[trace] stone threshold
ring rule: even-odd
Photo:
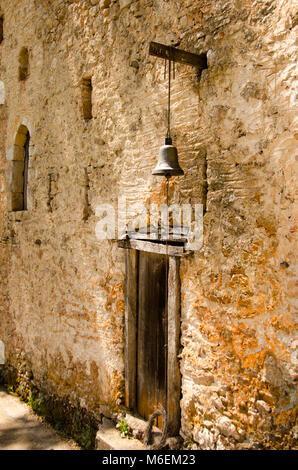
[[[103,423],[99,427],[98,431],[96,435],[96,450],[146,450],[147,448],[141,441],[135,438],[121,437],[119,432],[112,420],[103,417]]]
[[[130,437],[121,437],[119,431],[116,427],[116,424],[111,419],[103,418],[103,422],[99,427],[96,436],[96,450],[149,450],[151,446],[146,446],[143,442],[145,431],[148,423],[143,419],[127,412],[123,417],[119,415],[117,421],[120,422],[122,417],[124,418],[130,429],[132,436]],[[180,448],[178,443],[182,444],[178,437],[167,438],[167,447],[172,450]],[[153,442],[157,443],[160,441],[162,434],[161,430],[154,425],[152,428],[152,434]]]

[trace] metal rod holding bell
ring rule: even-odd
[[[168,76],[168,111],[167,109],[168,117],[168,123],[167,134],[165,139],[165,143],[160,149],[160,151],[157,165],[152,172],[153,176],[154,175],[166,176],[164,177],[169,178],[172,176],[176,176],[183,175],[184,173],[179,164],[178,157],[178,152],[176,147],[172,145],[172,139],[170,135],[170,103],[171,81],[171,58],[169,59]]]

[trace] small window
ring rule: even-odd
[[[29,158],[29,149],[30,135],[26,126],[22,125],[21,124],[16,135],[14,146],[13,157],[10,163],[10,176],[9,180],[10,184],[10,205],[9,210],[14,211],[23,211],[28,209],[28,180]]]
[[[19,80],[22,81],[26,80],[29,74],[29,52],[27,48],[25,47],[23,47],[20,52],[19,57]]]
[[[2,16],[0,16],[0,43],[2,42],[4,38],[3,33],[4,17]]]
[[[28,179],[29,159],[29,148],[30,136],[29,132],[27,132],[26,139],[26,141],[24,145],[24,163],[23,184],[23,210],[27,210],[28,208]]]
[[[92,119],[92,85],[91,78],[83,78],[81,85],[82,107],[82,113],[83,119],[87,120]]]

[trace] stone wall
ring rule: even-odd
[[[151,39],[197,53],[207,53],[208,67],[199,78],[194,68],[177,64],[172,93],[173,137],[185,176],[170,179],[170,202],[205,204],[203,249],[182,260],[181,353],[182,395],[181,434],[204,449],[245,448],[286,448],[295,446],[295,381],[297,377],[295,305],[295,150],[298,136],[294,129],[297,100],[295,86],[295,48],[297,15],[293,0],[226,1],[106,0],[23,0],[16,2],[1,0],[0,12],[4,17],[4,38],[0,46],[0,127],[0,219],[1,241],[0,338],[5,344],[7,364],[27,366],[36,384],[53,394],[70,399],[98,415],[110,416],[123,403],[124,383],[123,333],[124,313],[124,254],[115,241],[98,241],[95,235],[97,204],[116,204],[117,197],[125,195],[131,209],[138,203],[164,203],[165,187],[160,178],[151,175],[165,133],[167,93],[162,61],[147,55]],[[30,132],[28,211],[6,212],[11,190],[8,173],[16,137],[21,124]],[[81,82],[88,79],[92,84],[92,119],[84,119]],[[19,81],[19,54],[24,46],[29,52],[28,77]]]

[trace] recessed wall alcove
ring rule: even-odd
[[[29,152],[30,134],[28,128],[23,124],[19,126],[15,139],[14,144],[8,164],[8,183],[9,187],[8,200],[8,211],[26,211],[28,208],[28,180],[29,158]]]
[[[4,38],[4,19],[3,15],[0,15],[0,44],[1,44]]]
[[[19,55],[18,59],[19,63],[19,67],[18,71],[19,81],[25,81],[29,75],[29,52],[27,48],[28,47],[23,47],[20,52]]]

